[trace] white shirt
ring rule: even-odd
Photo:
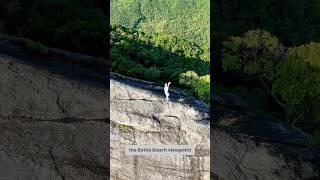
[[[164,87],[164,91],[167,96],[169,95],[168,90],[169,87],[166,85]]]

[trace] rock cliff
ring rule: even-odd
[[[188,98],[178,91],[170,91],[170,102],[165,102],[163,91],[163,87],[150,82],[136,80],[119,75],[111,75],[110,82],[110,110],[111,130],[111,147],[110,151],[111,167],[111,178],[116,179],[146,179],[150,180],[167,179],[209,179],[210,171],[210,133],[209,114],[208,109],[204,103],[193,98]],[[196,156],[182,156],[178,155],[164,156],[157,155],[147,156],[126,156],[124,150],[125,145],[143,145],[145,144],[166,145],[170,144],[189,145],[196,145]]]
[[[108,112],[106,100],[107,96],[107,82],[104,76],[74,65],[55,61],[57,53],[53,51],[45,57],[36,55],[27,51],[17,44],[6,41],[0,41],[0,100],[1,104],[0,109],[0,179],[10,180],[21,179],[41,179],[64,180],[73,179],[77,180],[100,179],[106,179],[108,165],[107,158],[108,128],[107,124]],[[85,56],[73,54],[74,59]],[[67,62],[67,56],[62,58]],[[60,51],[60,55],[65,54]]]
[[[141,81],[115,74],[111,78],[111,87],[110,91],[111,115],[111,176],[115,179],[209,179],[209,169],[211,163],[211,179],[239,180],[254,179],[267,180],[282,179],[319,179],[319,151],[313,144],[311,137],[294,127],[290,126],[284,122],[270,117],[260,116],[245,110],[238,99],[233,100],[231,96],[215,96],[211,116],[212,129],[210,134],[210,125],[208,109],[201,101],[186,96],[180,91],[171,91],[171,102],[165,103],[162,86],[151,82]],[[124,149],[125,144],[193,144],[197,146],[197,155],[181,157],[177,156],[166,157],[152,156],[125,156]],[[211,148],[211,160],[208,156],[208,148]]]
[[[215,104],[213,108],[212,116],[213,125],[211,137],[211,156],[213,167],[213,171],[210,176],[214,179],[243,180],[250,179],[269,180],[286,180],[319,179],[320,160],[319,149],[313,144],[313,140],[299,129],[290,126],[284,122],[270,117],[259,116],[253,113],[245,111],[242,107],[235,109],[236,105],[227,105],[223,103],[224,105]]]
[[[109,179],[107,172],[109,167],[108,150],[109,132],[110,134],[110,147],[111,179],[210,179],[224,179],[228,180],[245,179],[319,179],[319,150],[313,145],[310,137],[299,130],[273,118],[260,116],[246,111],[244,107],[239,108],[239,100],[232,100],[232,97],[216,97],[210,119],[209,110],[203,102],[191,97],[176,89],[171,89],[169,103],[164,101],[162,85],[114,74],[110,78],[110,129],[108,129],[109,116],[108,85],[106,77],[101,68],[107,66],[102,60],[50,48],[48,55],[38,56],[13,43],[0,40],[0,179],[55,179],[70,180]],[[128,144],[196,144],[196,156],[125,156],[123,147]]]

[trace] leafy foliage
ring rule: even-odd
[[[201,98],[208,101],[209,95],[209,63],[210,59],[209,46],[210,35],[209,10],[210,8],[208,0],[193,0],[189,1],[179,0],[173,1],[125,0],[111,0],[111,22],[112,26],[111,35],[111,44],[112,48],[111,53],[113,63],[112,70],[121,73],[145,79],[156,80],[160,82],[171,81],[175,84],[179,84],[179,76],[188,71],[192,71],[199,75],[199,79],[195,80],[192,87],[181,83],[182,87],[187,87],[193,89],[194,93]]]
[[[187,71],[191,70],[202,76],[192,87],[199,97],[207,101],[209,96],[209,89],[203,90],[208,87],[210,81],[209,76],[209,62],[200,58],[203,57],[203,53],[199,47],[193,43],[180,39],[174,36],[155,34],[151,36],[137,30],[131,29],[121,26],[111,26],[111,51],[112,71],[127,75],[149,80],[161,82],[161,83],[171,81],[176,84],[179,84],[179,75]],[[195,88],[196,85],[199,88]]]
[[[320,126],[320,52],[319,43],[312,42],[308,44],[290,48],[285,48],[276,37],[266,31],[260,30],[253,30],[246,33],[241,37],[231,37],[228,41],[224,42],[223,67],[224,71],[232,77],[239,77],[239,83],[233,85],[246,85],[248,89],[252,89],[259,88],[264,89],[265,93],[269,94],[269,99],[274,102],[272,105],[276,104],[283,109],[278,111],[280,114],[284,112],[285,116],[290,123],[298,125],[308,132],[315,133]],[[270,111],[274,110],[270,105],[265,107],[265,110]]]
[[[198,74],[196,72],[192,71],[188,71],[184,73],[182,73],[180,74],[179,79],[179,83],[183,85],[185,85],[192,88],[199,98],[209,101],[210,97],[210,75],[198,76]]]
[[[189,0],[161,1],[139,0],[111,0],[111,25],[121,25],[130,28],[134,28],[143,31],[150,35],[157,33],[162,34],[167,34],[184,39],[197,44],[209,55],[210,25],[210,0]]]
[[[223,42],[221,61],[216,52],[215,56],[220,61],[218,70],[223,69],[217,72],[219,77],[224,77],[220,80],[223,90],[230,91],[239,95],[249,102],[253,95],[256,100],[251,102],[267,102],[263,104],[251,104],[251,108],[257,111],[265,111],[282,118],[286,117],[288,122],[296,125],[314,136],[319,137],[320,121],[319,111],[320,101],[319,71],[320,63],[320,41],[320,24],[318,23],[320,19],[320,2],[316,0],[301,1],[297,0],[268,0],[264,1],[242,0],[237,1],[225,0],[223,1],[214,1],[215,30],[214,34]],[[254,89],[260,89],[258,96]]]
[[[319,79],[320,72],[320,68],[314,68],[305,62],[301,59],[297,58],[291,58],[283,62],[276,66],[275,72],[276,72],[272,83],[272,87],[274,92],[280,95],[281,99],[285,102],[288,117],[304,127],[308,126],[315,123],[319,123],[320,118],[319,114],[320,110],[320,77]]]
[[[295,57],[299,58],[309,64],[316,67],[320,67],[320,43],[311,42],[311,43],[303,45],[296,47],[290,48],[288,54],[290,57],[295,58]]]

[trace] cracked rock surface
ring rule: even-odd
[[[115,179],[208,179],[211,173],[211,179],[222,180],[245,180],[249,179],[266,180],[286,180],[319,179],[319,149],[313,145],[311,137],[300,130],[283,122],[269,117],[259,116],[232,104],[228,105],[215,103],[211,119],[214,127],[210,133],[208,118],[208,109],[195,99],[189,98],[178,92],[170,92],[170,103],[164,102],[163,89],[155,84],[117,75],[112,75],[111,80],[111,108],[111,177]],[[196,144],[199,152],[194,156],[125,156],[124,149],[125,144]],[[210,160],[208,154],[211,147],[211,158],[212,172],[208,173]]]
[[[210,126],[208,109],[205,104],[195,99],[186,97],[181,93],[173,91],[170,92],[170,102],[165,102],[163,91],[162,87],[143,81],[138,82],[126,77],[122,78],[112,75],[110,82],[110,95],[111,145],[110,153],[111,165],[111,178],[124,180],[139,179],[157,180],[166,179],[209,179],[210,171]],[[161,145],[166,145],[170,144],[177,145],[196,145],[196,156],[181,156],[177,155],[163,156],[159,155],[145,156],[129,156],[125,155],[125,145],[144,145],[142,144]]]
[[[213,119],[214,126],[211,138],[212,144],[212,155],[213,171],[211,175],[213,179],[244,180],[250,179],[265,180],[286,180],[319,179],[319,171],[320,167],[319,160],[319,149],[311,145],[312,139],[300,130],[290,126],[283,122],[270,118],[256,115],[252,113],[228,108],[218,105],[214,106]]]
[[[108,111],[106,101],[107,95],[105,78],[98,75],[71,65],[57,63],[53,61],[47,61],[45,57],[36,56],[13,44],[6,42],[0,42],[0,100],[1,104],[0,109],[0,179],[11,180],[19,179],[24,180],[48,180],[73,180],[107,179],[107,145],[108,141],[107,116]]]

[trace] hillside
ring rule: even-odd
[[[320,16],[320,2],[316,0],[298,1],[300,0],[285,0],[281,1],[273,0],[269,0],[257,2],[252,0],[240,0],[236,2],[231,0],[214,1],[213,8],[214,6],[215,28],[213,35],[216,40],[214,46],[217,51],[214,55],[215,91],[223,93],[227,92],[242,98],[248,106],[250,110],[262,115],[268,115],[284,121],[296,127],[313,136],[316,141],[320,142],[320,103],[320,82],[319,78],[320,72],[320,28],[319,24]]]
[[[155,81],[159,83],[162,83],[170,81],[181,87],[186,89],[189,93],[201,98],[205,101],[209,103],[210,93],[209,95],[210,84],[209,65],[210,59],[209,54],[204,52],[199,46],[182,39],[174,37],[162,36],[157,34],[147,35],[143,32],[131,28],[127,28],[123,26],[115,25],[111,27],[111,48],[110,52],[111,56],[111,71],[141,79]]]
[[[210,38],[210,0],[190,0],[186,1],[182,0],[168,1],[161,1],[139,0],[130,1],[126,0],[111,0],[111,24],[122,25],[131,28],[135,28],[150,34],[157,33],[167,34],[188,40],[197,44],[202,47],[206,51],[208,51]]]
[[[210,53],[209,49],[210,33],[210,3],[208,0],[174,1],[160,1],[138,0],[131,1],[121,0],[111,0],[111,37],[111,60],[112,62],[111,71],[133,77],[162,83],[169,81],[186,90],[187,93],[203,100],[208,103],[210,98],[209,88],[210,90]]]

